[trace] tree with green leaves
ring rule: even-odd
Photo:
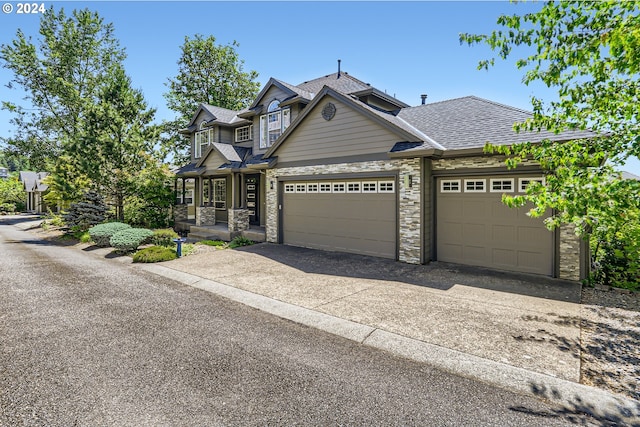
[[[47,168],[48,162],[61,155],[65,143],[76,138],[84,129],[87,112],[96,101],[99,90],[114,65],[122,62],[126,55],[115,38],[112,24],[107,24],[97,13],[87,10],[74,10],[69,17],[62,9],[56,13],[52,7],[41,17],[39,39],[35,42],[20,29],[11,44],[3,44],[0,48],[0,59],[2,66],[12,71],[15,76],[7,86],[22,89],[26,94],[26,105],[2,99],[2,108],[13,113],[12,123],[17,131],[14,137],[2,139],[12,151],[27,156],[33,168],[43,170]]]
[[[529,55],[515,59],[516,68],[523,70],[523,83],[541,82],[557,91],[557,99],[547,100],[532,97],[532,119],[514,126],[517,131],[547,129],[557,133],[574,129],[591,129],[598,137],[559,144],[546,141],[538,144],[524,143],[511,146],[487,146],[487,151],[508,155],[507,166],[516,167],[526,158],[534,158],[547,172],[546,186],[532,185],[524,196],[506,197],[504,201],[510,205],[521,206],[528,202],[533,204],[532,216],[540,216],[546,211],[554,212],[547,222],[550,227],[572,223],[583,238],[590,236],[596,265],[601,264],[612,254],[623,267],[617,276],[608,276],[605,283],[637,288],[640,278],[640,181],[622,179],[616,170],[629,156],[640,156],[640,124],[638,119],[640,100],[640,1],[588,1],[548,1],[536,12],[520,15],[501,15],[496,22],[501,28],[489,34],[460,34],[461,43],[488,45],[503,60],[511,59],[515,48],[518,52],[527,51]],[[488,69],[495,63],[496,57],[479,62],[479,69]]]
[[[0,56],[6,67],[14,71],[13,84],[19,85],[28,95],[31,106],[20,106],[7,102],[2,105],[15,113],[14,124],[17,128],[17,136],[8,141],[9,146],[28,155],[34,167],[48,170],[52,174],[46,179],[50,189],[47,200],[65,207],[80,199],[87,190],[97,191],[114,207],[116,219],[124,219],[124,202],[138,190],[137,175],[147,168],[158,168],[153,146],[159,137],[159,127],[152,124],[156,110],[148,108],[141,91],[132,88],[132,84],[123,67],[124,51],[113,36],[113,26],[89,10],[75,11],[68,17],[63,10],[57,13],[51,8],[42,17],[40,27],[42,38],[37,44],[20,31],[11,45],[2,45]]]
[[[0,179],[0,212],[6,212],[11,213],[24,210],[25,206],[25,198],[26,198],[23,185],[19,180],[17,173],[12,173],[8,178]]]
[[[260,84],[254,80],[259,76],[256,71],[244,72],[244,61],[240,59],[237,49],[239,45],[236,41],[227,45],[217,45],[215,37],[196,34],[193,38],[185,37],[184,43],[181,47],[181,56],[178,62],[178,74],[166,84],[169,89],[164,95],[169,108],[178,114],[175,120],[164,122],[165,137],[163,144],[166,154],[172,153],[177,163],[184,163],[188,158],[188,140],[176,133],[186,126],[200,103],[204,103],[233,110],[239,110],[249,105],[258,93]]]

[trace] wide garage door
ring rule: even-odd
[[[436,223],[436,239],[437,259],[441,261],[553,276],[554,236],[544,225],[541,218],[533,219],[526,215],[528,208],[511,209],[504,205],[501,201],[502,194],[523,194],[530,182],[534,180],[544,182],[541,177],[525,176],[471,176],[458,178],[437,178]]]
[[[314,181],[308,180],[283,182],[282,224],[284,243],[296,246],[369,255],[387,258],[396,259],[396,187],[394,178],[384,179],[336,180],[329,181],[321,180]]]

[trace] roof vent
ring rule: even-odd
[[[337,78],[340,78],[341,74],[341,61],[340,59],[336,60],[338,61],[338,69]]]
[[[426,100],[428,96],[427,94],[422,94],[421,97],[421,101],[422,105],[425,105],[426,101]]]

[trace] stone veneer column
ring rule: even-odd
[[[249,229],[249,223],[250,211],[247,209],[228,209],[228,229],[230,233],[236,232],[240,232]]]
[[[581,247],[581,239],[575,232],[575,226],[571,224],[569,225],[562,225],[559,231],[560,235],[559,252],[559,278],[569,280],[577,281],[581,280],[580,273]]]
[[[202,206],[198,206],[200,207],[196,207],[196,226],[207,226],[216,224],[216,216],[214,207]]]
[[[266,219],[265,223],[266,233],[266,241],[272,243],[278,243],[278,186],[276,170],[271,169],[266,171]],[[273,187],[271,186],[273,182]]]
[[[422,241],[421,236],[422,226],[421,197],[422,191],[421,158],[413,158],[411,159],[402,159],[400,163],[400,171],[398,187],[399,197],[399,260],[406,263],[417,264],[421,263],[421,255]]]
[[[187,221],[188,219],[188,205],[182,204],[178,205],[174,205],[174,221],[176,222],[183,221]]]

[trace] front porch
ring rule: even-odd
[[[263,214],[264,208],[264,184],[259,172],[252,171],[248,173],[227,170],[224,175],[206,174],[202,171],[194,177],[187,173],[178,176],[175,184],[176,200],[178,204],[174,205],[175,230],[191,240],[220,240],[229,241],[239,235],[254,241],[261,242],[267,241]],[[187,181],[192,181],[193,197],[189,197]]]

